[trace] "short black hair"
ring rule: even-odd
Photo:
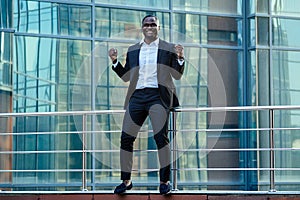
[[[148,15],[146,15],[142,20],[142,25],[144,23],[145,19],[149,17],[154,17],[158,22],[158,20],[157,16],[150,14]]]

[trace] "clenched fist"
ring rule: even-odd
[[[184,50],[183,52],[184,49],[182,45],[178,44],[176,45],[175,46],[175,50],[177,54],[179,59],[184,59]]]
[[[109,56],[113,63],[115,63],[117,59],[118,53],[117,49],[115,48],[111,48],[108,53],[109,53]]]

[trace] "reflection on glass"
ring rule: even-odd
[[[113,9],[96,7],[96,21],[95,36],[97,37],[119,39],[130,39],[139,40],[142,38],[141,27],[141,22],[144,16],[150,13],[143,11],[136,11],[120,9]],[[160,35],[162,39],[168,40],[169,36],[169,13],[154,12],[152,13],[158,17],[161,28]]]
[[[199,43],[201,39],[201,38],[205,37],[206,39],[207,31],[207,22],[205,17],[201,17],[200,15],[184,14],[174,14],[173,17],[174,24],[173,26],[173,30],[175,30],[173,34],[174,41],[176,41],[184,43]]]
[[[274,62],[273,71],[273,75],[274,79],[273,80],[274,89],[278,95],[274,95],[274,104],[279,105],[300,105],[299,96],[300,92],[299,81],[299,77],[297,77],[300,71],[299,65],[300,63],[300,53],[296,51],[279,51],[275,50],[277,51],[273,51],[273,64]]]
[[[300,56],[298,50],[300,43],[298,30],[299,24],[298,0],[151,0],[147,1],[133,0],[69,0],[59,1],[17,0],[13,1],[3,0],[0,4],[1,11],[0,18],[1,28],[11,28],[10,2],[14,2],[14,19],[15,35],[1,32],[0,86],[9,91],[5,101],[10,99],[12,64],[12,54],[14,50],[14,112],[41,112],[58,111],[122,109],[127,87],[111,70],[111,64],[107,54],[109,48],[113,47],[118,48],[121,63],[125,61],[128,46],[133,44],[141,39],[141,20],[147,13],[159,16],[161,28],[160,37],[175,43],[179,42],[184,44],[186,68],[182,80],[175,82],[182,107],[232,106],[243,105],[300,105],[299,72]],[[221,124],[231,128],[236,128],[250,124],[253,128],[269,126],[268,112],[258,113],[252,112],[241,118],[237,114],[229,113],[222,122],[211,121],[211,115],[204,113],[178,113],[178,129],[183,129],[187,131],[178,135],[177,141],[180,148],[189,148],[189,151],[182,154],[178,161],[178,168],[196,168],[219,167],[221,159],[228,158],[230,164],[220,167],[269,167],[268,152],[241,153],[233,152],[215,152],[209,155],[196,149],[206,149],[211,147],[226,148],[243,148],[242,145],[253,148],[261,147],[268,148],[268,131],[259,131],[247,132],[247,140],[230,132],[218,135],[199,131],[213,125]],[[14,138],[14,151],[33,150],[82,150],[82,135],[76,133],[82,129],[82,117],[61,117],[40,117],[18,118],[14,123],[14,131],[30,133],[38,131],[73,131],[74,134],[41,135],[31,134],[24,136],[19,135]],[[94,129],[87,139],[91,142],[87,147],[98,152],[88,157],[88,169],[97,170],[88,173],[88,184],[95,185],[101,189],[103,185],[119,181],[119,155],[115,152],[99,152],[103,150],[119,150],[120,124],[122,124],[122,115],[101,115],[87,121]],[[255,172],[228,171],[223,173],[195,169],[178,171],[179,185],[185,189],[211,189],[216,182],[235,186],[224,186],[228,189],[252,189],[269,181],[269,173],[266,169]],[[63,170],[80,169],[82,164],[81,154],[77,152],[67,153],[63,153],[14,155],[14,169],[59,169]],[[81,180],[81,172],[31,172],[27,173],[21,172],[14,175],[13,180],[17,183],[30,183],[35,184],[46,183],[66,185],[54,189],[61,190],[70,187],[70,183],[80,190]],[[300,148],[300,138],[294,130],[276,131],[276,147]],[[275,112],[276,126],[299,127],[300,115],[298,110],[291,112]],[[299,151],[276,152],[276,158],[285,158],[276,160],[276,167],[299,167]],[[156,152],[146,153],[136,153],[135,169],[158,168],[147,161],[156,159]],[[300,180],[300,173],[296,169],[292,172],[277,172],[276,179],[286,183]],[[157,183],[157,172],[137,174],[134,179],[142,184],[146,182]],[[154,149],[153,142],[144,138],[138,138],[137,145],[138,149]],[[242,41],[248,41],[249,51],[243,53]],[[241,164],[242,155],[248,156],[248,161]],[[251,13],[249,23],[242,20]],[[151,130],[150,124],[146,124],[142,129]],[[293,51],[277,50],[292,47]],[[243,67],[243,57],[249,62]],[[13,36],[16,44],[11,46]],[[103,132],[94,135],[94,130]],[[243,31],[244,24],[250,25]],[[226,97],[219,97],[225,91]],[[245,184],[249,178],[251,183]],[[47,38],[40,36],[45,33]],[[298,188],[295,186],[284,189]],[[83,37],[85,41],[77,40]],[[250,38],[241,38],[245,35]],[[262,186],[260,190],[266,189]]]
[[[270,67],[269,59],[267,59],[271,56],[269,54],[269,50],[259,50],[256,52],[257,56],[257,69],[253,69],[254,72],[254,70],[258,70],[257,74],[253,74],[257,79],[257,83],[258,88],[253,88],[257,93],[258,103],[253,105],[266,106],[270,104],[270,78]],[[252,68],[256,67],[256,61],[252,67]]]
[[[249,101],[251,106],[256,106],[257,104],[257,93],[256,88],[257,84],[256,81],[258,77],[257,78],[256,60],[256,51],[249,51],[248,58],[249,58],[248,61],[249,71],[250,71],[249,75],[247,79],[248,89],[250,91],[250,95],[248,95],[252,98],[247,101]],[[253,118],[254,119],[255,119],[254,115]]]
[[[10,1],[6,0],[6,1],[1,0],[0,3],[0,28],[12,28],[12,8],[13,2],[12,0]]]
[[[45,109],[45,104],[48,104],[48,111],[63,110],[72,110],[72,103],[70,98],[72,92],[78,92],[73,89],[76,84],[84,86],[88,92],[91,78],[90,64],[88,68],[82,68],[83,59],[91,54],[91,45],[89,41],[82,41],[32,37],[26,37],[18,36],[15,41],[17,45],[15,60],[18,64],[14,66],[15,68],[17,78],[14,84],[17,85],[15,93],[21,96],[25,95],[32,100],[34,100]],[[80,105],[86,104],[85,107],[89,108],[90,102],[86,97],[82,97],[86,101],[81,101]],[[34,103],[32,108],[34,112],[39,111],[39,107],[36,107],[36,103]],[[78,74],[83,74],[86,76],[78,78]],[[38,93],[36,90],[38,87]],[[24,105],[25,107],[30,105]]]
[[[90,95],[91,87],[90,85],[92,77],[90,60],[85,60],[91,53],[91,41],[72,40],[48,38],[34,37],[16,36],[16,50],[15,80],[15,100],[15,104],[18,105],[16,112],[39,112],[60,111],[75,110],[80,108],[80,110],[91,110],[91,105]],[[59,149],[72,150],[83,147],[79,134],[64,134],[53,135],[43,134],[38,136],[33,134],[24,137],[20,136],[14,137],[19,142],[14,144],[14,151],[21,151],[34,149],[38,151]],[[58,155],[50,154],[45,154],[15,155],[14,158],[18,164],[13,168],[18,169],[30,169],[34,170],[45,169],[65,169],[78,168],[81,164],[80,157],[81,153],[63,153]],[[14,129],[18,132],[33,132],[74,131],[81,130],[82,124],[71,117],[55,119],[52,117],[30,117],[26,118],[19,118],[15,120]],[[19,183],[39,183],[47,180],[53,183],[75,181],[79,182],[82,174],[74,172],[63,178],[55,176],[55,173],[46,172],[44,173],[16,173],[13,180],[19,180]],[[87,64],[88,68],[83,67],[84,61]],[[41,166],[34,163],[43,163]],[[31,162],[27,162],[30,158]]]
[[[272,55],[273,67],[272,65],[273,72],[272,76],[273,90],[273,99],[274,105],[299,105],[300,88],[299,85],[299,77],[296,76],[299,72],[300,54],[296,51],[274,50]],[[298,110],[287,110],[285,111],[281,111],[275,112],[275,120],[276,128],[288,128],[299,127],[299,114]],[[299,146],[299,137],[296,131],[286,130],[276,131],[275,140],[275,144],[277,148],[289,148],[293,147],[298,148]],[[289,159],[287,160],[282,160],[276,163],[276,166],[284,168],[287,167],[298,167],[300,163],[296,163],[297,159],[297,156],[299,156],[299,151],[285,151],[278,155],[274,155],[279,157],[279,156]],[[276,174],[282,180],[286,182],[294,181],[299,178],[300,174],[299,171],[283,171]],[[278,188],[286,189],[283,185]],[[290,186],[293,188],[295,186]]]
[[[248,41],[248,45],[251,46],[255,46],[256,44],[257,35],[256,32],[256,19],[254,18],[250,18],[249,21],[249,26],[248,33],[249,31]]]
[[[239,21],[234,18],[220,17],[212,17],[208,16],[207,18],[208,22],[208,28],[207,26],[208,34],[207,42],[210,44],[232,45],[238,45],[238,34],[242,34],[238,32],[238,26],[239,28],[238,22]]]
[[[200,0],[202,1],[196,0],[184,0],[186,1],[178,0],[174,0],[173,2],[173,6],[175,10],[195,11],[198,12],[215,12],[222,13],[241,14],[242,12],[242,1],[240,0]]]
[[[265,14],[269,13],[269,0],[250,0],[249,3],[249,7],[248,9],[250,14],[261,13],[267,13]]]
[[[91,36],[91,7],[85,6],[66,5],[62,4],[58,6],[58,19],[57,24],[58,28],[58,32],[63,35],[84,36]]]
[[[11,113],[12,111],[12,70],[12,64],[13,46],[12,44],[13,34],[0,31],[0,113]],[[8,152],[12,151],[12,138],[11,134],[12,130],[13,118],[7,117],[0,117],[0,152]],[[0,184],[10,184],[12,180],[12,173],[4,170],[12,170],[12,163],[11,163],[13,155],[10,153],[0,153],[0,171],[1,169],[0,178]],[[0,18],[1,22],[0,27],[7,26],[6,22],[6,18],[3,19],[3,13],[7,15],[6,11],[3,11],[3,3],[8,1],[0,1]]]
[[[299,32],[297,28],[294,27],[300,27],[300,20],[292,19],[287,19],[275,18],[272,20],[273,24],[273,45],[277,46],[294,47],[300,47],[300,43]]]
[[[13,53],[11,49],[12,49],[12,36],[14,36],[10,33],[1,32],[2,31],[0,31],[0,76],[0,86],[1,88],[6,90],[7,91],[12,91],[12,55]]]
[[[115,1],[107,0],[95,0],[96,3],[100,3],[113,5],[128,6],[143,7],[152,8],[169,9],[169,1],[155,0],[139,1],[141,0],[125,0],[127,1],[121,0],[113,0]]]
[[[257,26],[257,36],[256,36],[258,41],[257,41],[259,45],[269,45],[269,18],[259,17],[257,19],[258,28]]]
[[[114,72],[111,69],[111,62],[108,58],[108,50],[111,48],[117,48],[119,56],[118,57],[119,61],[124,64],[125,63],[126,55],[129,46],[134,43],[123,43],[109,42],[111,43],[103,42],[97,42],[93,51],[95,56],[95,60],[94,64],[95,64],[94,76],[98,78],[95,80],[97,84],[95,87],[96,89],[96,110],[107,109],[123,109],[124,99],[125,98],[128,84],[120,80],[118,76],[115,76]],[[125,97],[120,99],[120,96]]]
[[[50,34],[69,35],[78,36],[91,36],[91,7],[89,6],[70,5],[54,3],[42,2],[26,0],[20,0],[16,5],[14,16],[14,26],[18,31],[23,32],[33,33]]]
[[[271,9],[273,14],[279,15],[290,16],[298,16],[299,18],[300,14],[299,11],[300,1],[296,0],[272,0],[272,5]]]
[[[241,42],[238,41],[238,34],[241,34],[241,31],[239,27],[241,27],[240,22],[234,18],[224,17],[202,16],[198,15],[186,14],[175,14],[173,19],[174,23],[173,28],[175,30],[173,36],[175,42],[177,41],[187,43],[198,43],[200,42],[206,44],[206,43],[210,44],[227,45],[237,45]]]

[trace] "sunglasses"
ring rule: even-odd
[[[152,28],[157,27],[157,24],[155,23],[146,23],[142,25],[143,29],[145,27],[146,28],[151,27]]]

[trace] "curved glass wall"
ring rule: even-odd
[[[297,0],[276,0],[254,1],[250,2],[249,12],[250,10],[249,21],[249,44],[251,61],[251,72],[248,81],[251,81],[251,87],[253,99],[251,105],[299,105],[299,94],[298,79],[296,75],[299,71],[297,66],[299,62],[298,55],[300,50],[299,45],[299,38],[297,35],[297,26],[300,21],[299,14],[296,9],[300,4]],[[275,173],[275,180],[278,181],[276,189],[281,190],[298,190],[299,186],[296,180],[299,179],[299,171],[288,170],[286,171],[279,171]],[[274,132],[275,136],[275,148],[299,148],[299,137],[295,130],[279,130]],[[293,128],[299,126],[298,120],[299,116],[299,111],[279,111],[275,113],[275,122],[276,128]],[[294,152],[289,150],[276,152],[275,156],[281,158],[276,160],[275,167],[281,168],[294,167],[299,167],[297,163],[298,150]],[[269,116],[267,112],[262,112],[257,115],[257,121],[253,126],[262,127],[269,127]],[[269,148],[269,136],[268,132],[260,131],[260,135],[257,139],[257,146],[262,147]],[[271,174],[264,172],[259,172],[258,177],[259,190],[264,190],[268,187],[265,183],[269,180]],[[264,158],[268,158],[267,154],[262,152],[257,152],[258,167],[270,167]],[[256,120],[252,118],[253,123]]]
[[[297,105],[300,88],[297,80],[300,47],[297,29],[300,19],[296,9],[299,5],[298,0],[172,0],[163,1],[153,0],[147,2],[135,0],[122,1],[90,0],[63,1],[19,0],[0,0],[0,29],[0,92],[4,91],[5,102],[12,101],[13,89],[13,111],[21,113],[26,112],[35,112],[122,109],[127,86],[112,72],[107,52],[112,47],[118,48],[121,63],[125,61],[127,48],[142,39],[140,28],[142,18],[148,14],[156,14],[160,20],[160,37],[168,41],[184,45],[186,67],[182,80],[175,81],[182,108],[226,106],[265,105]],[[215,171],[196,170],[202,168],[211,168],[268,167],[268,154],[261,152],[213,151],[204,153],[196,149],[212,149],[269,147],[267,132],[242,131],[204,132],[199,130],[215,128],[269,127],[268,113],[240,113],[212,114],[192,113],[177,113],[177,129],[190,131],[177,133],[178,148],[191,150],[182,152],[178,160],[178,182],[179,189],[204,190],[218,189],[233,190],[266,190],[269,174],[265,171],[242,171],[237,170]],[[72,150],[72,153],[16,154],[6,167],[16,169],[38,170],[33,172],[17,172],[4,178],[0,177],[1,182],[22,185],[12,190],[80,190],[82,180],[81,173],[75,170],[82,168],[82,136],[76,132],[83,129],[82,119],[77,117],[51,116],[53,117],[18,117],[13,124],[14,131],[23,133],[46,132],[42,135],[28,134],[14,136],[11,148],[16,151]],[[119,181],[119,143],[122,115],[112,117],[105,115],[87,119],[93,134],[89,134],[87,149],[97,152],[88,155],[88,189],[112,189]],[[149,153],[137,152],[134,158],[134,169],[158,169],[156,152]],[[156,170],[148,172],[134,173],[134,181],[140,185],[137,189],[154,189],[158,183],[158,175]],[[278,189],[297,190],[296,179],[300,174],[296,171],[276,173]],[[300,139],[293,131],[276,131],[276,147],[298,147]],[[276,124],[285,127],[299,127],[299,112],[275,112]],[[277,167],[298,166],[298,152],[287,151],[276,155],[285,158],[276,160]],[[155,150],[156,146],[152,138],[142,132],[140,137],[136,142],[136,148]],[[76,134],[66,134],[52,135],[47,133],[54,131],[71,131]],[[141,128],[148,131],[152,129],[149,122]],[[40,171],[47,170],[63,170],[58,173]],[[97,131],[105,131],[105,134],[96,134]],[[1,161],[12,159],[0,157]],[[62,169],[73,169],[67,173]],[[195,170],[183,170],[190,167]],[[289,188],[283,185],[295,185]]]
[[[13,88],[12,84],[13,48],[12,44],[13,40],[12,19],[12,1],[6,0],[1,0],[0,3],[0,113],[12,113],[12,92]],[[0,170],[12,170],[12,155],[8,154],[0,154]],[[9,135],[0,135],[0,151],[11,151],[12,147],[11,143],[12,137]],[[0,133],[8,133],[12,131],[12,119],[6,118],[0,118]],[[11,183],[12,178],[12,174],[9,172],[0,172],[0,184],[4,184]]]
[[[111,70],[107,52],[110,47],[117,47],[123,63],[128,46],[142,39],[140,29],[141,19],[146,15],[151,13],[158,16],[161,28],[160,35],[162,39],[176,43],[181,43],[185,46],[186,68],[184,76],[181,81],[176,81],[179,96],[182,107],[196,107],[238,105],[238,73],[228,73],[228,69],[236,71],[244,66],[241,58],[243,41],[241,37],[243,20],[241,0],[221,1],[201,1],[202,5],[191,10],[189,5],[194,2],[186,2],[185,5],[178,1],[149,1],[147,5],[139,1],[111,2],[98,0],[94,2],[74,1],[70,3],[48,2],[29,0],[14,0],[14,26],[16,30],[14,42],[15,52],[14,78],[15,82],[15,112],[34,112],[115,109],[122,109],[124,103],[121,94],[125,96],[126,86]],[[19,169],[74,169],[81,168],[81,156],[77,153],[66,154],[18,155],[14,157],[14,168]],[[39,151],[49,148],[55,150],[64,149],[75,150],[81,148],[81,136],[77,134],[63,134],[56,136],[46,134],[42,136],[19,136],[14,138],[14,150],[19,151],[32,149]],[[88,169],[118,169],[118,153],[100,153],[106,150],[118,150],[119,134],[90,134],[88,149],[100,152],[89,156]],[[63,131],[76,131],[82,128],[81,120],[74,117],[54,117],[48,118],[19,118],[15,125],[15,130],[21,132],[58,130]],[[220,180],[226,188],[237,189],[235,181],[242,182],[238,172],[220,177],[214,173],[196,171],[180,171],[179,176],[179,184],[181,188],[195,189],[200,188],[207,189],[211,183],[217,187]],[[237,145],[239,136],[232,133],[217,133],[213,135],[191,131],[190,133],[178,135],[178,144],[183,148],[226,147],[226,143]],[[81,177],[79,172],[63,173],[58,177],[51,173],[22,173],[14,174],[13,182],[32,185],[41,184],[47,178],[54,186],[59,183],[68,186],[71,181],[74,187],[80,187]],[[230,114],[222,121],[208,119],[212,117],[205,114],[179,114],[178,123],[181,129],[197,129],[209,126],[219,126],[238,127],[238,115]],[[180,155],[179,168],[192,167],[218,167],[216,160],[223,156],[232,159],[231,166],[239,166],[239,154],[218,153],[206,155],[194,151]],[[87,174],[90,187],[103,189],[108,181],[113,186],[119,182],[119,172],[96,172]],[[120,130],[121,116],[113,118],[102,116],[94,120],[93,131]],[[157,167],[155,152],[150,154],[136,153],[134,168],[144,169]],[[157,182],[158,176],[157,172],[147,172],[134,175],[134,180],[142,185],[150,182],[152,186]],[[155,149],[155,144],[151,137],[141,137],[136,143],[138,149]],[[147,122],[142,129],[151,130],[151,125]],[[42,165],[33,165],[33,163],[45,163]],[[220,140],[215,140],[217,134]],[[31,163],[25,163],[30,158]],[[47,125],[42,123],[49,121]],[[231,94],[225,96],[226,92]]]

